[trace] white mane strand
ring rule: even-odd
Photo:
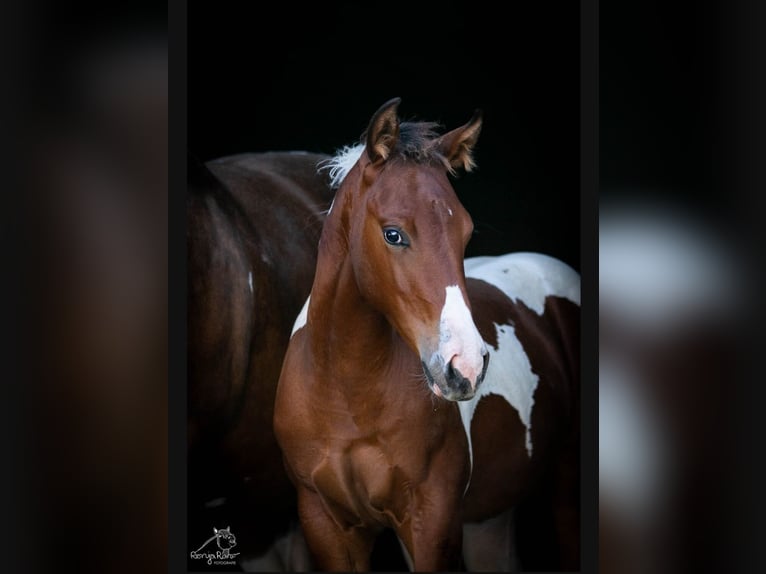
[[[329,170],[330,186],[334,189],[338,188],[346,176],[358,160],[365,148],[365,144],[358,144],[354,146],[344,146],[331,158],[323,161],[318,164],[318,170]]]

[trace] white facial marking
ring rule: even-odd
[[[497,256],[484,256],[465,259],[464,265],[466,276],[483,280],[501,290],[512,300],[521,302],[540,315],[544,312],[545,299],[549,296],[562,297],[580,305],[580,275],[566,264],[552,257],[536,253],[522,252]],[[486,395],[495,394],[504,398],[517,412],[526,429],[525,443],[528,455],[532,457],[531,419],[535,393],[539,378],[533,371],[528,357],[515,333],[514,326],[495,324],[498,348],[487,345],[490,355],[489,365],[484,381],[472,400],[459,402],[458,405],[469,444],[469,452],[472,463],[471,422],[478,402]]]
[[[253,285],[252,276],[252,272],[251,270],[248,274],[248,283],[251,294],[253,293]]]
[[[453,214],[453,213],[451,209],[452,208],[448,208],[448,212],[451,217]]]
[[[479,334],[459,287],[454,285],[446,287],[445,303],[440,316],[440,337],[438,352],[447,364],[454,358],[453,366],[474,385],[483,368],[483,354],[487,351],[484,342]]]
[[[307,320],[307,316],[309,305],[310,299],[310,295],[309,295],[294,323],[293,328],[291,333],[291,337],[300,329],[306,324]]]

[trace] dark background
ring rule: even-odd
[[[484,111],[484,126],[476,151],[479,170],[456,178],[454,185],[462,201],[474,218],[476,233],[468,247],[468,256],[526,250],[543,252],[560,258],[579,270],[579,163],[580,159],[579,132],[579,5],[575,3],[391,2],[383,3],[321,2],[304,4],[272,3],[266,13],[259,2],[232,7],[227,4],[190,6],[188,16],[188,150],[202,161],[234,153],[274,150],[305,150],[332,154],[343,145],[356,143],[374,112],[389,98],[401,96],[400,117],[440,122],[449,130],[467,122],[477,107]]]
[[[749,571],[762,559],[763,527],[763,368],[764,206],[766,143],[765,4],[745,1],[670,2],[629,0],[599,3],[598,102],[599,143],[598,147],[600,222],[612,215],[603,206],[621,206],[623,215],[636,213],[640,221],[647,207],[663,214],[669,230],[694,231],[693,242],[699,253],[712,254],[711,246],[725,250],[727,267],[725,278],[743,286],[726,301],[745,313],[732,313],[722,325],[703,327],[710,314],[700,309],[684,328],[651,335],[652,352],[640,354],[640,342],[625,330],[609,330],[608,313],[599,313],[599,350],[619,340],[628,341],[621,359],[641,367],[665,360],[666,379],[657,367],[646,380],[657,389],[657,409],[674,422],[670,444],[682,437],[687,439],[674,455],[680,472],[662,484],[665,524],[672,524],[672,535],[642,554],[657,564],[656,572]],[[623,547],[616,552],[615,563],[600,564],[602,573],[622,572],[631,561]],[[684,416],[707,403],[713,414],[688,423]],[[707,353],[689,344],[704,337],[717,342]],[[599,553],[603,553],[611,534],[601,525]],[[731,366],[723,376],[716,374],[716,360]],[[661,394],[673,389],[678,403]],[[694,461],[694,451],[702,452],[701,461]],[[683,344],[695,351],[684,355]],[[654,288],[662,289],[661,277]]]

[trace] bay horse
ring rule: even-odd
[[[326,173],[317,171],[317,163],[328,158],[320,153],[274,152],[236,154],[205,162],[189,157],[187,209],[188,355],[188,481],[189,547],[196,548],[215,526],[232,525],[243,558],[261,555],[297,521],[294,489],[285,472],[281,453],[273,434],[273,404],[282,361],[295,317],[311,288],[316,260],[316,251],[324,217],[334,195]]]
[[[561,570],[579,568],[579,276],[569,265],[540,253],[519,253],[463,259],[474,224],[450,184],[449,175],[475,167],[473,152],[483,121],[479,110],[467,124],[439,136],[432,122],[399,122],[397,97],[381,106],[371,119],[359,145],[344,149],[331,163],[339,187],[322,231],[313,286],[294,327],[278,384],[273,424],[290,477],[295,485],[302,528],[317,567],[326,571],[367,571],[376,538],[385,528],[396,532],[411,570],[419,571],[470,570],[510,570],[518,566],[513,549],[513,509],[536,484],[551,476]]]

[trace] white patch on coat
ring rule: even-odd
[[[511,325],[495,325],[497,331],[498,349],[496,350],[490,346],[490,359],[485,379],[473,399],[459,403],[461,415],[470,443],[470,424],[479,400],[483,397],[492,394],[501,396],[517,411],[520,419],[526,430],[525,442],[528,455],[532,457],[531,418],[535,392],[539,378],[532,370],[531,364]]]
[[[473,321],[471,313],[466,304],[461,291],[457,284],[445,288],[445,301],[440,318],[440,339],[437,353],[444,359],[446,365],[454,357],[453,366],[474,385],[483,368],[483,357],[486,352],[486,346],[479,333]]]
[[[248,283],[251,294],[253,293],[253,287],[252,272],[251,270],[248,274]]]
[[[307,316],[309,305],[310,299],[310,295],[309,295],[294,323],[293,328],[291,333],[291,337],[300,329],[306,324],[307,320]]]
[[[576,271],[558,259],[538,253],[521,252],[495,256],[485,256],[466,259],[464,263],[466,277],[471,277],[483,280],[493,285],[505,293],[510,298],[515,301],[519,300],[539,315],[543,314],[545,301],[548,296],[558,296],[569,300],[579,306],[580,302],[580,277]]]
[[[464,265],[466,276],[483,280],[499,289],[514,301],[519,301],[540,315],[544,312],[545,299],[549,296],[559,296],[580,305],[580,278],[578,273],[561,261],[546,255],[527,252],[521,252],[497,256],[486,256],[465,259]],[[472,464],[471,423],[477,405],[482,397],[493,394],[503,397],[517,412],[526,429],[526,445],[528,456],[532,457],[531,423],[534,395],[539,378],[532,370],[531,363],[512,326],[495,324],[498,344],[497,350],[487,342],[490,358],[485,380],[472,400],[457,403],[469,443],[469,451]]]

